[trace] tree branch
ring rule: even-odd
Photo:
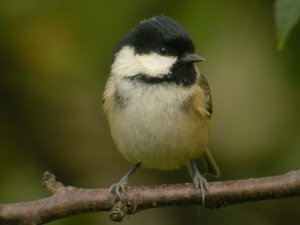
[[[191,183],[150,186],[131,186],[127,188],[127,192],[122,201],[114,202],[108,188],[92,189],[85,189],[68,186],[66,188],[62,183],[55,181],[55,176],[46,171],[41,182],[52,195],[51,197],[29,202],[25,202],[9,204],[0,204],[0,224],[10,225],[37,225],[58,219],[82,213],[100,211],[110,211],[110,218],[115,221],[120,221],[126,216],[145,209],[170,206],[171,205],[197,205],[201,204],[201,198]],[[300,168],[280,176],[276,176],[260,178],[220,182],[212,182],[208,184],[208,193],[206,197],[205,207],[210,208],[220,208],[232,204],[262,200],[271,199],[300,196]]]

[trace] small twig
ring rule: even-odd
[[[120,221],[126,216],[145,209],[170,206],[171,205],[197,205],[201,204],[201,199],[191,183],[151,186],[131,186],[127,188],[127,194],[122,201],[114,202],[108,188],[94,189],[84,189],[73,187],[65,186],[61,183],[56,181],[54,176],[47,171],[43,177],[43,183],[46,188],[53,196],[46,198],[30,202],[26,202],[9,204],[0,204],[0,224],[10,225],[38,225],[61,218],[88,212],[103,211],[111,211],[110,216],[113,221]],[[205,204],[206,208],[219,208],[232,204],[270,199],[274,199],[300,196],[300,169],[298,169],[283,175],[270,177],[220,182],[213,182],[208,184],[208,192]]]
[[[59,190],[65,187],[61,182],[57,181],[55,175],[49,172],[50,171],[45,171],[47,172],[44,172],[41,182],[44,187],[49,193],[53,194]]]

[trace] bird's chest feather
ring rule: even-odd
[[[131,162],[142,162],[143,166],[152,168],[169,169],[173,169],[185,164],[189,160],[196,157],[203,152],[203,147],[207,141],[207,137],[201,134],[204,134],[201,123],[197,123],[190,114],[191,112],[186,104],[189,102],[193,95],[193,87],[182,88],[176,85],[156,85],[140,86],[130,83],[117,88],[115,94],[115,106],[113,112],[109,118],[112,135],[119,151]]]
[[[122,88],[118,89],[119,103],[117,102],[116,110],[119,120],[125,126],[129,126],[133,129],[143,131],[143,133],[148,133],[148,135],[154,135],[161,131],[161,136],[165,132],[170,132],[170,130],[174,130],[176,125],[185,117],[186,111],[186,105],[192,94],[192,88],[180,88],[174,84],[148,85],[128,84],[126,85],[122,85]]]

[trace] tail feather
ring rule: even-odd
[[[206,149],[206,150],[203,155],[204,160],[207,165],[207,169],[206,174],[207,174],[213,177],[220,177],[220,171],[212,155],[209,150],[210,149]]]

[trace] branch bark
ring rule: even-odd
[[[85,189],[68,186],[66,187],[61,183],[56,181],[54,175],[46,171],[41,182],[52,195],[51,197],[29,202],[25,202],[8,204],[0,204],[0,224],[11,225],[36,225],[43,224],[58,219],[82,213],[101,211],[110,211],[110,218],[115,221],[120,221],[127,215],[133,214],[144,209],[163,207],[174,205],[197,205],[201,204],[201,198],[191,183],[150,186],[131,186],[127,188],[126,196],[120,201],[114,202],[108,188],[92,189]],[[289,172],[283,175],[269,177],[219,182],[212,182],[208,184],[208,191],[204,207],[211,208],[220,208],[232,204],[270,199],[274,199],[300,196],[300,168]]]

